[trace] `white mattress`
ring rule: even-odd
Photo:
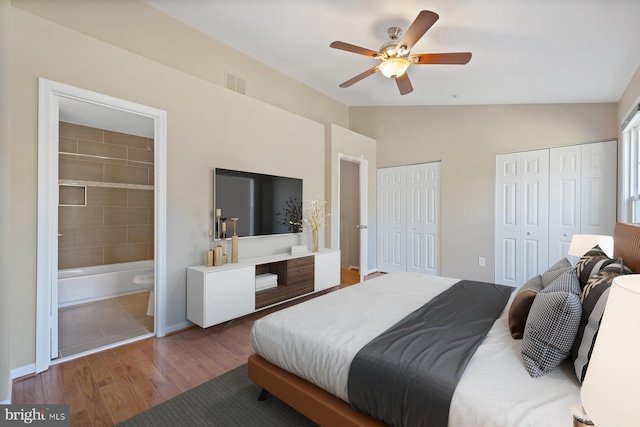
[[[412,273],[390,273],[305,302],[271,314],[257,321],[252,330],[251,337],[255,352],[272,363],[309,381],[348,402],[347,383],[350,364],[357,352],[367,343],[432,298],[458,281],[458,279],[429,276]],[[533,379],[527,374],[520,356],[522,341],[511,339],[507,322],[508,305],[472,358],[454,393],[450,410],[449,426],[505,427],[532,426],[567,427],[573,422],[569,406],[579,401],[579,385],[570,366],[566,364],[541,378]]]

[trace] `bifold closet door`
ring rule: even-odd
[[[617,141],[606,141],[602,142],[555,148],[550,150],[550,188],[549,265],[568,255],[569,245],[574,234],[595,234],[612,235],[616,219]]]
[[[378,269],[383,272],[406,271],[406,166],[378,169],[377,174],[377,200],[378,209],[377,214],[378,222],[377,255]]]
[[[407,188],[407,271],[434,275],[438,275],[439,215],[440,185],[440,162],[407,166],[406,174]]]
[[[549,164],[549,150],[538,150],[534,151],[501,155],[496,157],[495,258],[495,283],[521,286],[527,278],[531,277],[548,268],[548,238]]]

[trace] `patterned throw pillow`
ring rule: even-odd
[[[582,304],[582,311],[581,320],[571,354],[577,378],[581,382],[583,381],[587,371],[589,362],[595,343],[610,289],[613,279],[618,276],[631,273],[631,270],[624,263],[621,257],[614,262],[609,264],[591,277],[582,291],[580,299]]]
[[[576,264],[575,270],[579,280],[581,288],[585,287],[590,277],[597,273],[609,264],[615,262],[615,260],[610,259],[602,249],[597,244],[596,246],[584,254]]]
[[[532,278],[523,285],[515,296],[509,309],[508,322],[511,335],[514,339],[521,339],[523,334],[527,318],[534,300],[536,296],[543,288],[541,275],[537,275]]]
[[[543,289],[547,287],[561,275],[569,269],[573,268],[569,260],[565,257],[559,261],[549,268],[546,272],[542,274],[542,281]]]
[[[570,355],[580,322],[582,309],[579,296],[580,292],[580,287],[578,279],[573,269],[569,269],[548,286],[538,293],[531,307],[524,331],[522,349],[522,358],[528,373],[534,378],[542,376],[551,371]]]

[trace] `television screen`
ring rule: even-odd
[[[222,218],[226,218],[226,236],[230,237],[233,233],[233,222],[230,218],[238,218],[236,234],[241,237],[293,233],[302,231],[299,225],[302,218],[302,179],[270,175],[216,168],[214,176],[214,212],[220,209]],[[217,223],[215,216],[213,223]]]

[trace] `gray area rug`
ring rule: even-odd
[[[247,364],[235,369],[170,399],[117,425],[122,427],[177,426],[316,426],[314,423],[272,395],[263,401],[258,401],[258,396],[262,389],[247,377]]]

